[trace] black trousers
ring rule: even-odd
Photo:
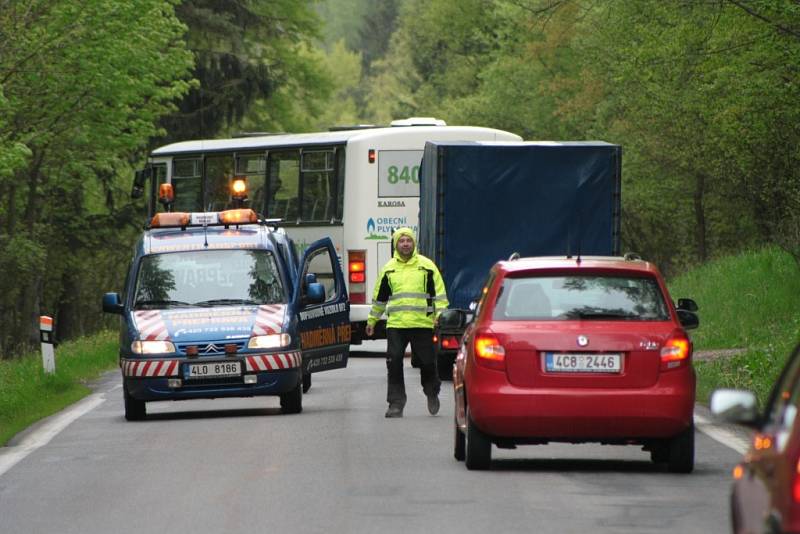
[[[438,377],[436,366],[436,359],[433,342],[433,330],[425,328],[387,328],[387,370],[388,376],[387,403],[404,406],[407,399],[405,390],[403,366],[406,347],[410,342],[413,357],[420,367],[421,378],[421,385],[426,396],[438,395],[441,383]]]

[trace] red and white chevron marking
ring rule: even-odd
[[[147,361],[135,360],[122,360],[121,365],[123,375],[129,377],[158,377],[179,376],[179,360],[151,360]]]
[[[299,367],[302,363],[302,358],[300,352],[293,352],[289,353],[281,353],[247,356],[246,359],[246,371],[253,372],[286,369]]]
[[[260,305],[258,309],[254,323],[252,335],[254,336],[281,333],[283,326],[286,305]]]
[[[134,311],[135,326],[139,332],[140,340],[157,340],[161,341],[169,339],[168,331],[160,311],[156,310],[148,310],[144,311]]]

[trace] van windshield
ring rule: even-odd
[[[286,297],[274,256],[271,252],[263,250],[204,250],[156,254],[143,257],[137,274],[134,309],[153,309],[169,307],[198,306],[259,305],[286,302]]]
[[[493,315],[494,320],[619,320],[662,321],[669,320],[669,311],[656,279],[648,277],[608,276],[602,275],[582,275],[578,276],[554,276],[511,278],[505,278]]]

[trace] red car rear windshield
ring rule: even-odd
[[[670,318],[667,306],[656,279],[646,277],[612,276],[604,275],[552,276],[505,278],[493,312],[493,320],[609,320],[666,321]]]

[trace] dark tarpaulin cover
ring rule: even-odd
[[[429,142],[425,145],[420,184],[420,221],[418,243],[420,252],[434,260],[442,272],[451,308],[465,308],[478,297],[489,270],[494,263],[517,252],[522,256],[583,255],[619,255],[619,231],[621,164],[621,146],[601,142]]]

